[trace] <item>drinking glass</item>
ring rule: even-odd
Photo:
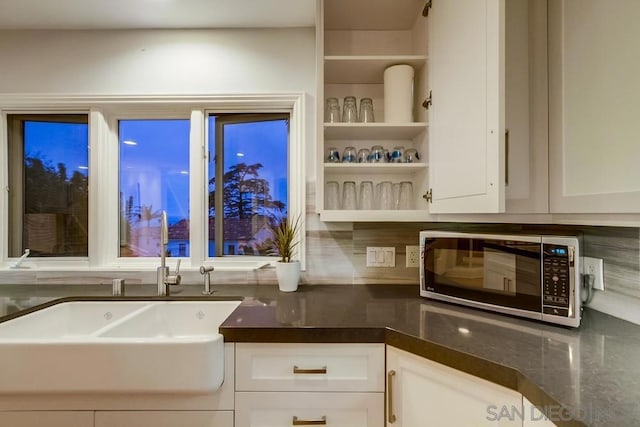
[[[340,157],[338,149],[335,147],[330,147],[327,151],[327,155],[325,159],[326,163],[339,163],[340,161]]]
[[[386,162],[386,160],[383,147],[380,145],[374,145],[371,150],[370,158],[370,162],[375,163],[381,163]]]
[[[414,163],[419,161],[420,159],[419,155],[416,149],[412,148],[405,150],[404,157],[404,162],[409,163]]]
[[[325,108],[325,122],[329,123],[333,123],[340,122],[341,119],[340,110],[338,99],[334,97],[329,97],[331,98],[327,98]]]
[[[358,202],[358,209],[363,210],[369,210],[373,209],[373,185],[372,181],[362,181],[360,184],[360,188]]]
[[[409,181],[402,181],[400,184],[400,192],[398,206],[398,210],[406,210],[413,209],[413,192],[412,183]]]
[[[342,206],[342,210],[356,210],[356,202],[357,201],[356,194],[355,181],[346,181],[343,183]]]
[[[360,104],[360,109],[359,120],[360,122],[369,123],[375,122],[373,109],[372,98],[362,98]]]
[[[382,210],[389,210],[393,208],[393,204],[392,183],[389,181],[382,181],[380,184],[380,188],[378,196],[378,208]]]
[[[363,148],[358,151],[357,158],[357,162],[360,163],[366,163],[370,161],[370,150],[366,148]]]
[[[392,209],[398,209],[399,200],[400,196],[400,183],[393,183],[392,186],[392,192],[393,198],[392,205]]]
[[[342,122],[349,123],[354,123],[358,121],[358,116],[356,102],[356,98],[352,96],[348,96],[344,98],[343,107]]]
[[[335,210],[340,209],[339,190],[339,183],[336,181],[328,181],[326,185],[325,198],[325,209],[330,210]]]
[[[395,146],[392,151],[390,155],[390,162],[393,163],[402,163],[404,160],[404,147],[402,146]]]
[[[343,153],[342,158],[342,162],[345,163],[355,163],[357,160],[356,155],[357,157],[357,153],[355,147],[349,146],[350,147],[346,147]]]

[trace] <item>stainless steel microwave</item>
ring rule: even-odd
[[[529,235],[480,234],[437,231],[421,231],[420,236],[420,296],[567,326],[576,327],[580,325],[581,310],[580,287],[580,258],[578,237]]]

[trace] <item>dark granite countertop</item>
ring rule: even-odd
[[[579,329],[569,329],[424,299],[417,296],[417,286],[356,285],[352,286],[302,286],[296,293],[280,293],[275,286],[217,286],[214,297],[244,296],[244,301],[219,328],[228,342],[375,342],[386,343],[497,383],[522,393],[533,403],[544,407],[556,414],[556,425],[621,426],[634,426],[640,423],[640,326],[588,309],[584,309],[582,325]],[[51,304],[58,298],[67,296],[102,297],[109,295],[110,286],[8,286],[0,286],[0,316],[12,317],[36,304]],[[199,295],[200,287],[183,285],[174,295],[178,298],[204,298]],[[127,287],[128,294],[148,298],[153,297],[155,286]]]

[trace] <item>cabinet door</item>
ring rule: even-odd
[[[640,12],[640,3],[636,0],[621,0],[612,4],[595,0],[559,0],[549,2],[550,154],[550,209],[552,213],[640,213],[640,145],[637,138],[640,133],[639,107],[640,87],[637,82],[640,71],[640,27],[637,23]]]
[[[470,426],[522,426],[522,419],[516,415],[522,413],[522,399],[520,394],[514,391],[401,350],[387,346],[387,427],[423,427],[427,419],[429,427]]]
[[[93,411],[9,411],[7,412],[0,412],[0,426],[23,427],[93,427],[94,423]]]
[[[194,427],[233,427],[233,411],[97,411],[95,415],[95,427],[145,427],[149,426],[158,427],[181,427],[185,426]]]
[[[432,105],[429,112],[429,174],[433,200],[430,209],[430,213],[486,213],[505,212],[505,145],[505,88],[504,71],[505,50],[504,21],[505,5],[504,0],[457,0],[453,1],[434,2],[429,19],[429,85],[432,92]]]
[[[384,393],[325,393],[259,392],[241,392],[236,394],[235,427],[282,427],[320,425],[330,427],[382,427],[384,423]]]

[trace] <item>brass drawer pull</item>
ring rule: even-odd
[[[293,374],[327,374],[327,368],[328,367],[324,366],[322,368],[308,369],[302,369],[297,366],[293,365]]]
[[[327,425],[326,416],[322,416],[320,420],[304,420],[300,419],[296,416],[293,416],[292,425],[294,426],[315,425]]]
[[[388,372],[387,383],[387,387],[388,409],[388,423],[393,423],[396,421],[396,417],[393,412],[393,379],[396,373],[393,369]]]

